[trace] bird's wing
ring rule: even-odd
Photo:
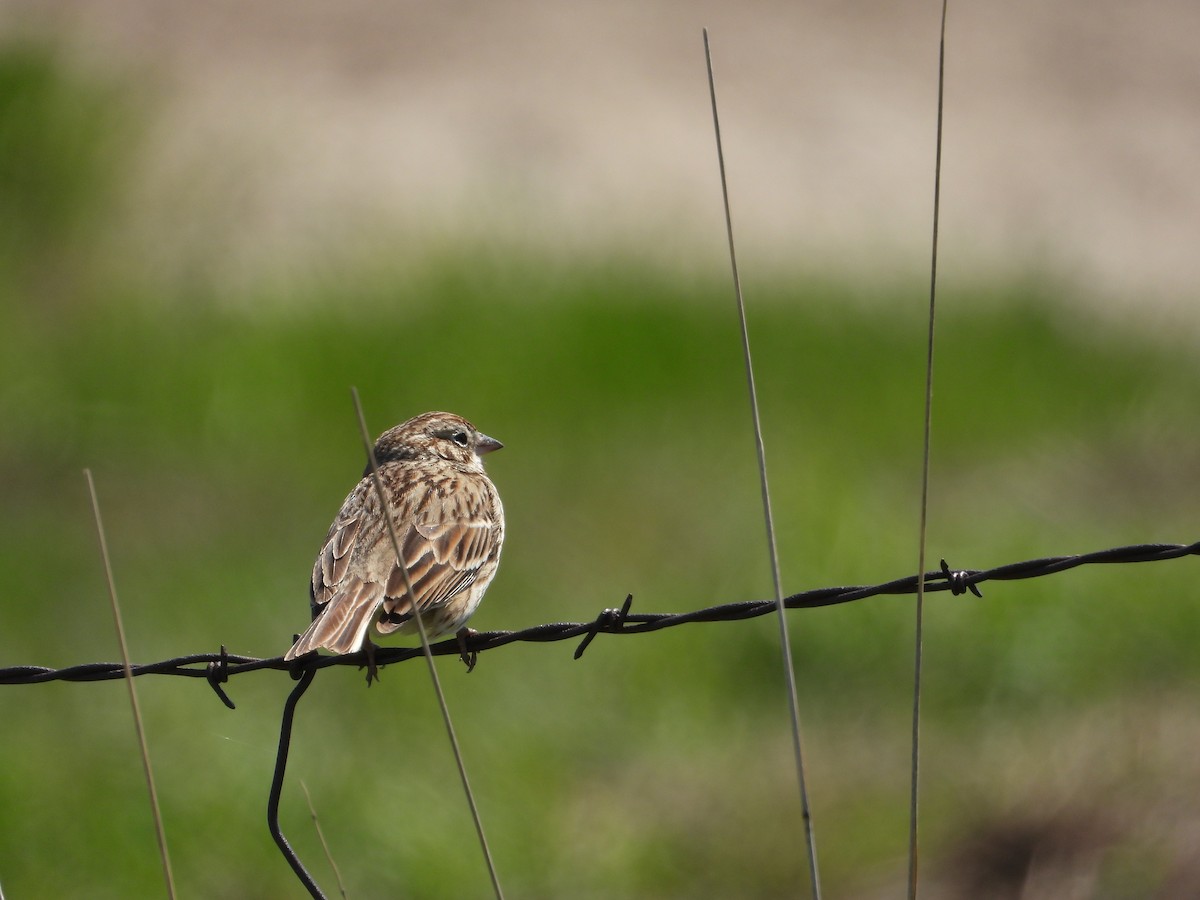
[[[311,597],[314,617],[326,605],[339,590],[351,563],[353,549],[363,521],[363,509],[359,506],[351,506],[358,493],[358,489],[348,498],[328,534],[313,569]]]
[[[370,479],[363,479],[346,498],[328,533],[314,565],[311,582],[312,623],[285,656],[288,661],[321,647],[342,655],[361,648],[372,620],[384,599],[384,570],[375,573],[374,556],[370,551],[386,528],[379,513],[379,505]]]
[[[400,536],[402,557],[417,608],[422,612],[442,606],[473,583],[484,564],[498,555],[502,533],[494,515],[490,485],[480,479],[465,479],[448,492],[430,490],[421,499],[407,530]],[[409,616],[413,607],[402,569],[393,563],[386,585],[383,617],[377,627],[381,633],[388,633],[400,627]]]
[[[382,605],[385,615],[376,627],[385,634],[397,629],[411,616],[412,604],[371,479],[365,477],[348,496],[319,553],[312,574],[313,622],[284,658],[289,660],[321,647],[340,654],[360,650],[373,618]],[[471,585],[485,562],[498,556],[503,530],[491,512],[498,502],[490,483],[462,475],[462,481],[430,483],[420,481],[388,485],[395,528],[417,608],[422,611],[437,608]]]

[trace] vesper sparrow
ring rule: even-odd
[[[495,487],[484,472],[481,456],[502,447],[500,442],[479,432],[468,420],[446,412],[428,412],[387,430],[378,439],[374,448],[380,477],[413,593],[410,599],[368,465],[362,479],[347,497],[329,531],[313,568],[311,588],[312,623],[283,658],[289,661],[322,647],[339,655],[373,648],[367,634],[373,619],[380,634],[418,632],[411,613],[415,604],[429,639],[457,632],[461,643],[467,623],[496,573],[504,535],[503,507]],[[374,675],[373,659],[369,659],[368,682]]]

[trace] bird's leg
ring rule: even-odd
[[[375,659],[375,654],[376,646],[368,637],[364,639],[363,649],[365,654],[367,673],[367,682],[369,688],[374,681],[379,681],[378,670]]]
[[[478,652],[474,650],[468,650],[465,639],[478,633],[473,630],[464,626],[455,633],[460,651],[460,657],[466,666],[468,675],[474,668],[477,661]]]

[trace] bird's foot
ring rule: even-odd
[[[460,652],[460,658],[466,666],[468,675],[474,669],[477,661],[478,652],[467,648],[466,641],[468,637],[473,636],[478,632],[464,626],[456,632],[456,636]]]
[[[376,645],[367,637],[364,643],[363,650],[365,654],[367,674],[366,680],[369,688],[373,682],[379,681],[378,669],[375,658]]]

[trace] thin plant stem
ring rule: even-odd
[[[304,793],[316,833],[327,860],[335,876],[339,893],[344,900],[348,897],[339,869],[332,855],[331,851],[320,824],[318,816],[309,791],[305,782],[301,780],[300,785]]]
[[[161,864],[168,897],[174,900],[176,891],[157,791],[137,693],[133,679],[132,669],[106,537],[93,477],[90,469],[84,469],[103,563],[113,618],[122,657],[124,676],[128,689],[134,723],[148,791]]]
[[[813,900],[819,900],[821,894],[813,823],[806,782],[798,698],[790,639],[787,624],[776,536],[769,491],[765,451],[749,339],[744,299],[737,262],[726,172],[708,30],[704,28],[703,33],[706,64],[725,218],[726,230],[752,418],[769,555],[777,610],[782,657],[787,687],[795,763],[803,817]]]
[[[427,634],[416,600],[416,596],[402,558],[399,539],[379,473],[378,464],[365,420],[357,389],[352,387],[351,391],[362,439],[367,453],[373,484],[380,502],[399,569],[411,602],[411,607],[437,700],[448,736],[496,899],[503,900],[503,894],[480,814],[470,783],[458,740],[430,648]]]
[[[909,821],[908,876],[908,899],[917,900],[919,880],[919,809],[921,706],[923,659],[923,623],[925,580],[934,370],[937,269],[943,129],[946,15],[948,0],[942,0],[939,46],[934,187],[931,250],[931,262],[926,354],[921,485],[918,546],[917,588],[915,608],[914,651]]]

